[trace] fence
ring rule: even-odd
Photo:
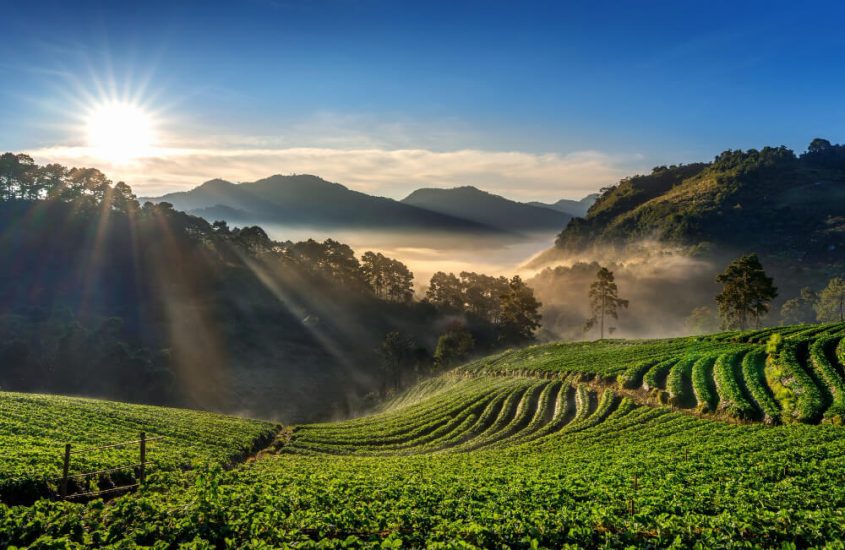
[[[162,436],[147,438],[145,432],[141,432],[139,439],[98,446],[74,449],[70,443],[66,443],[61,478],[57,478],[60,482],[60,498],[64,500],[79,498],[96,497],[104,494],[125,491],[130,491],[142,485],[146,481],[147,466],[149,462],[147,458],[147,442],[164,439]],[[139,448],[139,459],[138,463],[76,474],[70,474],[71,457],[78,454],[89,453],[106,449],[125,447],[137,444]],[[137,470],[137,482],[129,484],[111,487],[106,489],[91,491],[85,491],[68,494],[69,481],[76,479],[84,480],[90,477],[109,474],[129,470]]]

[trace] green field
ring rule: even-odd
[[[48,495],[57,491],[65,444],[71,443],[73,451],[70,473],[74,474],[139,463],[139,446],[133,445],[85,452],[85,448],[138,439],[140,432],[145,431],[148,438],[163,437],[149,442],[148,457],[159,470],[182,470],[197,464],[230,462],[250,453],[255,443],[271,438],[275,432],[274,425],[266,422],[237,418],[190,410],[156,407],[68,397],[0,392],[0,501],[26,500],[31,495]],[[122,472],[121,477],[134,476],[134,472]],[[113,481],[125,483],[126,479]]]
[[[845,324],[791,327],[668,340],[539,345],[484,358],[412,387],[371,415],[343,422],[294,426],[255,459],[228,470],[220,467],[273,428],[267,424],[198,413],[80,400],[0,394],[4,415],[26,419],[41,409],[46,420],[55,406],[81,426],[80,441],[135,434],[140,428],[174,436],[172,452],[141,491],[109,502],[71,503],[43,499],[30,506],[0,506],[0,545],[176,545],[189,542],[199,547],[352,547],[363,546],[500,547],[625,546],[776,547],[843,546],[845,522],[845,428],[841,427],[845,393]],[[36,456],[33,476],[55,469],[65,433],[50,432],[37,422],[0,423],[0,476],[25,473],[26,456]],[[191,468],[180,457],[191,455]]]

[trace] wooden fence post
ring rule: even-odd
[[[67,497],[69,467],[71,451],[71,444],[67,443],[65,447],[65,452],[64,457],[62,478],[60,490],[60,494],[63,499]]]
[[[139,480],[139,484],[143,484],[145,481],[145,474],[146,452],[146,436],[145,432],[141,432],[140,437],[140,465]]]

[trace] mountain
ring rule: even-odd
[[[211,180],[189,191],[172,193],[156,198],[142,199],[157,203],[170,202],[175,208],[211,219],[223,218],[227,221],[329,227],[434,230],[492,234],[502,232],[499,228],[457,215],[425,209],[386,198],[374,196],[351,190],[341,184],[328,182],[314,175],[298,175],[288,176],[277,175],[257,181],[237,184],[219,179]],[[566,222],[558,224],[559,229]]]
[[[426,188],[415,191],[401,201],[404,204],[451,216],[460,217],[482,225],[498,227],[509,231],[524,232],[558,230],[566,225],[573,216],[544,207],[517,202],[483,191],[471,186],[465,186],[449,189]]]
[[[567,252],[583,250],[597,244],[623,245],[644,240],[653,240],[710,250],[730,251],[735,250],[755,251],[777,259],[817,264],[837,263],[845,261],[845,147],[817,139],[800,157],[785,147],[766,147],[760,150],[728,150],[717,156],[712,162],[656,168],[649,174],[630,177],[603,192],[585,218],[572,220],[556,240],[556,247]]]
[[[533,201],[526,204],[547,208],[566,213],[573,217],[584,217],[589,209],[595,202],[599,195],[598,193],[593,193],[579,200],[562,199],[552,204]]]

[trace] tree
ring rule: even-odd
[[[772,278],[767,276],[761,264],[757,255],[752,253],[736,259],[728,265],[724,272],[716,276],[716,281],[723,285],[722,290],[716,298],[718,305],[723,328],[738,328],[742,330],[747,329],[749,316],[754,318],[755,326],[759,326],[759,319],[769,311],[768,305],[778,294]]]
[[[448,326],[446,331],[439,337],[435,350],[434,357],[435,365],[439,368],[447,367],[463,360],[466,358],[475,345],[475,341],[469,330],[461,322],[453,322]]]
[[[257,256],[269,252],[272,248],[273,242],[262,228],[258,226],[248,226],[240,229],[234,236],[234,241],[245,250],[251,254]]]
[[[6,153],[0,156],[0,200],[6,200],[16,198],[36,198],[31,196],[35,185],[37,168],[33,160],[29,155],[21,154]]]
[[[828,285],[819,293],[818,300],[815,308],[818,321],[822,322],[845,321],[845,280],[839,277],[835,277],[829,281]]]
[[[394,390],[398,390],[401,385],[401,372],[403,368],[412,356],[414,348],[414,343],[413,339],[406,337],[398,331],[394,330],[386,334],[379,349],[379,353],[382,359],[382,371],[383,375],[382,384],[382,394],[386,396],[389,385]]]
[[[139,206],[136,196],[129,185],[122,181],[118,181],[111,190],[111,202],[114,209],[121,212],[133,212],[138,210]]]
[[[463,298],[465,311],[480,318],[485,319],[494,324],[500,324],[502,299],[509,291],[509,280],[503,276],[497,277],[471,272],[460,272],[461,292]]]
[[[602,266],[597,273],[596,279],[591,285],[589,293],[590,305],[592,316],[586,323],[585,330],[589,330],[597,324],[600,326],[600,339],[604,339],[605,319],[606,315],[618,320],[618,310],[621,308],[627,308],[629,304],[628,300],[619,298],[617,285],[616,285],[613,272]]]
[[[228,224],[225,220],[217,220],[212,223],[212,229],[217,235],[227,236],[231,235],[231,230]]]
[[[820,138],[816,138],[812,140],[807,149],[808,153],[814,154],[823,153],[831,149],[832,145],[830,141],[826,139]]]
[[[499,321],[500,328],[499,341],[515,343],[531,340],[536,329],[540,327],[540,321],[542,317],[538,310],[542,304],[534,297],[534,291],[523,282],[518,275],[509,280],[507,290],[501,297],[501,301]]]
[[[799,296],[786,300],[780,310],[781,323],[786,325],[793,324],[810,323],[814,321],[815,317],[815,308],[818,297],[817,293],[808,287],[801,289]]]
[[[413,273],[400,261],[387,257],[380,253],[366,252],[361,257],[361,269],[365,278],[377,296],[383,299],[402,303],[409,302],[413,297]]]
[[[465,305],[461,281],[458,277],[451,273],[437,272],[432,277],[428,288],[425,294],[425,300],[439,308],[449,310],[458,311],[462,311]]]

